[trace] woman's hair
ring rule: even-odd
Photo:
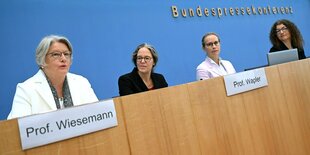
[[[204,40],[207,36],[211,35],[215,35],[218,39],[219,43],[220,41],[219,35],[214,32],[209,32],[207,33],[203,36],[201,41],[202,43],[202,47],[204,48],[205,47],[205,43]]]
[[[144,47],[148,49],[149,49],[150,53],[151,52],[153,60],[154,60],[154,64],[153,68],[155,67],[158,61],[158,55],[155,49],[152,45],[145,43],[138,45],[134,52],[133,52],[132,56],[132,60],[135,66],[137,66],[137,60],[136,62],[137,58],[137,55],[139,50]]]
[[[273,45],[274,46],[279,48],[281,44],[281,40],[278,38],[276,29],[277,25],[283,24],[284,25],[287,27],[289,32],[291,36],[291,43],[293,47],[296,47],[300,49],[303,49],[303,39],[301,34],[299,30],[296,25],[292,22],[288,20],[284,19],[283,19],[276,21],[273,25],[270,31],[270,35],[269,36],[270,40]]]
[[[72,46],[70,42],[66,37],[62,36],[53,35],[49,35],[49,36],[44,37],[39,44],[36,50],[36,61],[37,65],[41,68],[46,65],[45,60],[46,55],[51,45],[55,42],[59,42],[63,43],[67,46],[71,53],[73,52]]]

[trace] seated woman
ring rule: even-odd
[[[146,91],[160,88],[167,87],[168,85],[163,75],[156,73],[153,72],[156,65],[158,61],[158,56],[156,51],[155,48],[148,44],[144,43],[144,44],[139,45],[133,53],[132,56],[132,60],[135,66],[135,67],[132,71],[132,72],[126,74],[119,77],[118,81],[119,91],[119,95],[122,96],[137,93]]]
[[[12,109],[8,117],[8,119],[45,112],[87,103],[98,101],[98,99],[89,82],[85,77],[75,74],[69,72],[72,62],[72,56],[73,52],[71,44],[67,38],[63,36],[50,35],[43,38],[36,49],[36,62],[39,68],[38,72],[32,77],[26,80],[25,82],[17,84],[16,92],[13,101]]]
[[[196,79],[199,80],[203,80],[225,75],[230,74],[236,73],[235,69],[230,61],[221,59],[220,56],[221,49],[221,45],[219,35],[213,32],[209,32],[211,33],[206,33],[202,38],[202,48],[206,54],[207,55],[205,59],[202,63],[197,66],[196,71]]]
[[[295,24],[288,20],[284,19],[280,20],[279,20],[274,23],[270,31],[269,37],[271,42],[273,46],[270,50],[269,53],[278,51],[291,49],[296,48],[298,49],[298,53],[299,59],[304,59],[306,58],[303,47],[303,39],[301,34],[299,30]]]

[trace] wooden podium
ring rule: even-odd
[[[22,151],[18,128],[16,119],[0,122],[0,155],[19,154],[102,154],[114,155],[139,154],[152,154],[156,155],[163,154],[172,155],[176,154],[193,155],[201,154],[222,155],[230,154],[261,155],[287,155],[310,155],[310,59],[307,59],[264,68],[265,70],[269,86],[228,97],[227,98],[223,77],[214,78],[137,94],[120,97],[114,99],[119,125],[116,127],[77,137],[28,150]]]

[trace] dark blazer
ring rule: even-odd
[[[134,68],[131,73],[128,73],[119,77],[118,81],[119,91],[120,96],[122,96],[137,93],[141,92],[148,91],[148,89],[141,78],[138,73],[138,69],[136,68]],[[168,87],[168,85],[163,75],[156,73],[151,73],[151,78],[153,82],[154,87],[153,89]]]
[[[283,50],[288,50],[288,49],[285,44],[281,42],[280,47],[278,48],[274,46],[270,49],[269,53],[270,53]],[[300,48],[298,48],[298,52],[299,60],[307,58],[306,57],[304,51],[304,49]],[[295,48],[297,47],[292,47]]]

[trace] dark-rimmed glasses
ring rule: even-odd
[[[220,42],[218,41],[213,41],[215,42],[206,43],[206,46],[209,47],[213,47],[213,45],[218,46]]]
[[[50,56],[55,59],[59,59],[63,56],[61,55],[64,55],[66,59],[71,59],[71,57],[72,53],[69,51],[64,52],[60,52],[54,51],[56,52],[51,52],[46,55],[50,55]]]
[[[278,34],[282,31],[283,32],[285,32],[289,29],[287,27],[283,27],[280,29],[276,29],[276,33]]]
[[[142,57],[138,56],[136,60],[138,62],[142,62],[143,59],[145,62],[150,62],[152,59],[152,57],[146,56],[147,57]]]

